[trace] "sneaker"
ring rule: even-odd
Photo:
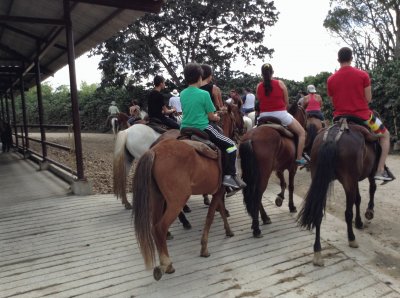
[[[233,177],[233,178],[239,186],[241,188],[245,188],[247,185],[241,178],[236,175]]]
[[[379,174],[380,173],[376,173],[376,175],[374,177],[375,180],[392,181],[393,179],[393,178],[389,176],[388,172],[385,169],[383,172]]]
[[[235,178],[231,175],[225,175],[223,179],[223,181],[222,183],[224,186],[238,189],[240,188],[239,184],[236,182]]]
[[[296,164],[299,166],[305,166],[308,162],[303,158],[296,160]]]

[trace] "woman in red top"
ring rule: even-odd
[[[305,108],[307,115],[316,117],[322,121],[324,121],[324,117],[322,111],[321,113],[321,109],[323,105],[322,99],[320,95],[316,93],[316,89],[314,85],[308,85],[307,87],[308,95],[304,97],[304,99],[302,103],[303,108]]]
[[[297,157],[295,162],[299,165],[305,165],[307,162],[302,156],[305,140],[305,130],[291,114],[287,112],[288,103],[288,92],[284,83],[279,80],[272,79],[273,69],[271,65],[266,63],[262,66],[261,70],[263,78],[263,82],[259,83],[257,87],[257,98],[259,102],[260,118],[264,116],[272,116],[281,120],[282,124],[288,127],[288,129],[298,136]]]

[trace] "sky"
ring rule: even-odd
[[[258,74],[262,64],[268,62],[272,64],[276,77],[297,81],[301,81],[307,76],[314,76],[323,71],[333,72],[338,68],[337,57],[337,52],[341,46],[344,46],[340,40],[335,40],[323,26],[323,22],[329,10],[329,0],[275,0],[275,6],[280,13],[279,19],[275,26],[267,29],[265,39],[265,45],[275,50],[272,58],[267,57],[264,61],[258,60],[254,60],[254,65],[247,65],[239,60],[234,62],[233,66],[236,70],[240,70],[247,73]],[[90,84],[95,83],[99,83],[101,79],[101,72],[97,69],[100,58],[99,56],[89,58],[86,54],[79,57],[76,61],[77,79],[78,89],[82,81]],[[61,85],[69,85],[68,67],[65,67],[56,73],[53,77],[46,80],[55,88]]]

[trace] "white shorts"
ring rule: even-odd
[[[259,118],[266,116],[270,116],[278,118],[281,121],[284,126],[288,126],[292,123],[294,118],[291,114],[286,111],[275,111],[271,112],[264,112],[260,113]]]

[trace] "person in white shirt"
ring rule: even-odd
[[[181,101],[180,102],[179,92],[175,88],[171,93],[172,97],[169,100],[169,106],[175,108],[175,109],[178,114],[182,114]]]
[[[255,95],[252,93],[250,88],[245,88],[245,94],[246,94],[244,102],[242,107],[242,111],[247,115],[249,113],[254,111],[255,105]]]
[[[181,123],[182,119],[182,112],[181,103],[178,90],[176,89],[174,89],[171,93],[172,97],[169,100],[169,106],[170,108],[174,108],[176,111],[173,116],[174,116],[179,125]]]
[[[109,114],[106,121],[105,125],[106,129],[107,129],[111,128],[111,124],[110,122],[112,118],[117,117],[117,115],[119,112],[119,110],[117,106],[115,101],[112,101],[110,107],[109,105],[108,112]]]

